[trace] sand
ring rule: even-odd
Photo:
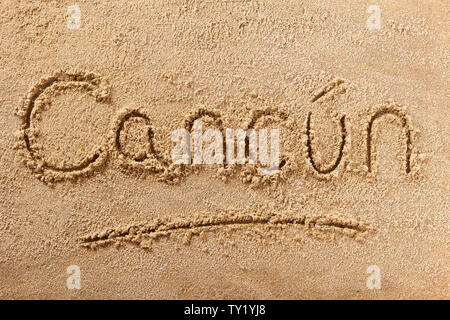
[[[448,257],[450,180],[448,63],[449,59],[449,3],[441,0],[355,1],[328,0],[280,1],[122,0],[30,1],[3,0],[0,4],[0,134],[0,299],[123,299],[127,298],[168,299],[449,299],[449,267]],[[280,129],[280,170],[272,175],[261,174],[261,164],[174,165],[171,158],[171,133],[179,128],[191,131],[199,119],[204,129]],[[377,4],[381,13],[381,28],[368,30],[368,6]],[[67,286],[74,268],[80,271],[79,289]],[[380,272],[380,287],[367,285],[374,268]],[[67,7],[77,5],[81,12],[79,29],[74,15]]]

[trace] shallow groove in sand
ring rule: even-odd
[[[149,236],[156,238],[167,236],[178,231],[186,231],[196,233],[206,230],[210,231],[228,226],[240,226],[245,227],[258,226],[303,226],[313,230],[324,231],[330,231],[343,234],[352,238],[363,235],[375,229],[369,225],[358,221],[329,217],[309,217],[305,215],[282,214],[270,215],[246,215],[225,216],[212,218],[203,218],[174,222],[161,222],[135,225],[120,229],[111,229],[85,236],[80,238],[80,245],[83,247],[90,247],[103,246],[119,242],[127,242],[140,244],[143,236]]]

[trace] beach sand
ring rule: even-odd
[[[449,299],[449,201],[450,197],[449,104],[449,1],[402,0],[392,1],[293,0],[289,1],[113,0],[30,1],[2,0],[0,4],[0,124],[0,299],[348,299]],[[203,129],[278,129],[280,133],[280,170],[274,175],[261,175],[261,165],[173,165],[170,155],[175,145],[170,136],[178,128],[192,132],[195,120],[202,120]],[[370,29],[367,23],[374,11],[367,11],[372,4],[380,8],[380,28]]]

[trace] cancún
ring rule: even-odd
[[[247,174],[243,181],[261,179],[252,177],[260,176],[263,181],[282,176],[298,160],[280,152],[279,142],[283,132],[290,132],[289,117],[274,107],[255,113],[245,128],[233,129],[220,127],[209,129],[203,132],[201,119],[206,116],[220,121],[221,115],[218,111],[202,106],[185,119],[184,127],[172,132],[171,137],[173,145],[169,154],[155,148],[155,127],[149,114],[143,109],[122,109],[114,119],[108,138],[100,144],[92,154],[86,154],[82,161],[72,164],[56,165],[48,163],[40,151],[38,141],[39,137],[32,122],[40,111],[35,101],[43,94],[51,94],[57,91],[75,88],[85,90],[99,102],[109,103],[111,89],[109,83],[101,77],[92,73],[73,73],[59,72],[52,76],[41,80],[38,84],[31,88],[17,112],[22,121],[18,136],[19,140],[18,148],[24,163],[43,182],[51,184],[59,181],[75,179],[93,174],[106,164],[109,158],[116,158],[127,171],[156,175],[161,182],[176,183],[193,171],[192,167],[198,167],[211,165],[218,166],[221,173],[238,168],[252,172],[251,176]],[[404,169],[407,175],[411,172],[412,138],[410,121],[402,107],[395,104],[385,104],[378,107],[373,114],[368,115],[365,131],[366,154],[365,167],[368,173],[372,171],[372,132],[376,120],[386,115],[391,115],[398,119],[402,127],[405,145]],[[336,146],[337,150],[335,160],[326,166],[319,165],[315,159],[311,134],[311,123],[312,113],[308,113],[303,133],[306,162],[317,176],[326,176],[338,169],[345,154],[349,138],[346,122],[346,116],[342,115],[337,121],[340,128],[340,143]],[[148,149],[140,156],[132,156],[123,150],[121,136],[126,122],[137,118],[145,122],[148,139]],[[270,130],[270,138],[268,129],[255,130],[253,127],[260,117],[271,113],[277,114],[280,120],[278,126]],[[235,148],[238,152],[235,159]]]

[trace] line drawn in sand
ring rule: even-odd
[[[241,227],[258,226],[280,227],[287,226],[304,226],[308,231],[327,232],[338,233],[351,238],[360,239],[368,233],[376,230],[368,224],[358,221],[345,219],[338,217],[310,217],[303,215],[290,213],[272,214],[241,214],[227,213],[217,217],[213,217],[209,215],[191,220],[181,220],[177,219],[177,222],[164,221],[160,220],[153,223],[146,223],[120,228],[109,229],[104,231],[84,236],[79,239],[79,246],[93,249],[98,247],[102,247],[114,244],[127,243],[138,245],[145,248],[154,240],[164,237],[168,237],[177,232],[185,232],[188,240],[195,235],[199,235],[204,231],[212,231],[229,226],[237,228]]]

